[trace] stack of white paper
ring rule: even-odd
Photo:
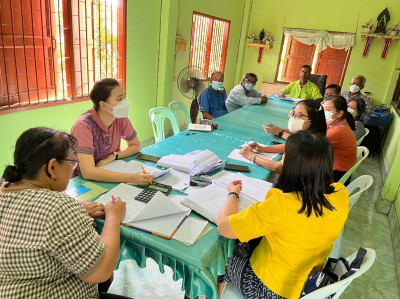
[[[96,200],[96,201],[105,204],[110,201],[112,196],[119,197],[126,202],[126,213],[123,222],[125,224],[157,234],[168,238],[172,236],[176,229],[190,212],[186,209],[182,207],[179,203],[172,200],[160,192],[157,192],[153,198],[146,204],[133,198],[143,190],[126,184],[120,184]]]
[[[185,155],[170,155],[162,157],[157,163],[158,166],[165,167],[172,167],[180,171],[193,175],[201,173],[205,173],[223,166],[222,162],[212,151],[206,150],[202,151],[198,150],[192,152]]]

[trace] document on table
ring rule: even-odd
[[[299,102],[303,100],[305,99],[298,98],[286,97],[282,97],[282,98],[277,95],[274,96],[280,100],[288,101]]]
[[[71,197],[77,199],[75,200],[83,201],[87,201],[95,197],[108,191],[108,190],[90,182],[87,182],[83,184],[66,190],[66,193]]]
[[[181,171],[174,169],[169,168],[172,170],[170,172],[166,174],[161,177],[156,178],[155,181],[156,182],[164,184],[171,186],[174,190],[181,192],[182,192],[187,188],[189,187],[190,181],[190,175]]]
[[[148,173],[152,174],[157,178],[167,173],[171,170],[171,168],[164,170],[149,166],[141,162],[136,160],[132,160],[128,162],[121,160],[116,160],[106,165],[99,167],[100,168],[116,172],[125,173],[136,173],[141,172],[143,171],[142,166]]]
[[[243,190],[240,195],[239,206],[239,211],[242,211],[255,203],[260,201],[264,201],[266,195],[268,191],[272,186],[272,184],[261,180],[249,178],[239,173],[230,173],[228,176],[220,178],[216,183],[208,186],[198,191],[188,195],[186,199],[182,201],[182,203],[214,223],[217,222],[219,213],[226,200],[228,195],[227,186],[231,181],[239,179],[242,180],[243,185]]]
[[[228,157],[229,158],[240,161],[245,162],[251,164],[256,164],[250,160],[247,159],[240,154],[240,150],[238,149],[234,149]],[[262,157],[271,160],[280,154],[276,153],[261,153],[263,154],[258,154]]]
[[[162,236],[168,238],[172,236],[176,229],[190,212],[183,208],[179,203],[172,200],[160,192],[157,192],[147,204],[136,200],[133,198],[143,190],[126,184],[120,184],[100,197],[96,201],[106,205],[111,200],[111,196],[119,197],[126,202],[126,214],[123,223],[133,227],[139,228]]]
[[[191,245],[196,241],[203,231],[207,225],[208,221],[203,220],[192,217],[187,217],[183,222],[175,234],[174,233],[173,239],[186,244]]]

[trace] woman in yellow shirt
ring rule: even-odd
[[[306,279],[313,268],[318,266],[322,271],[322,267],[333,247],[333,243],[339,236],[347,218],[349,209],[349,198],[347,189],[341,184],[337,183],[332,184],[333,172],[333,149],[328,139],[324,136],[304,130],[289,136],[286,145],[286,155],[284,160],[282,172],[275,187],[267,193],[265,201],[256,204],[239,213],[238,208],[238,203],[241,187],[241,181],[234,181],[228,187],[229,195],[219,215],[218,224],[218,233],[226,238],[239,239],[242,243],[262,236],[261,242],[254,251],[250,259],[245,259],[234,256],[229,259],[224,278],[224,282],[231,281],[246,298],[299,298]]]

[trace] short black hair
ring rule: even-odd
[[[341,91],[341,87],[339,85],[335,84],[331,84],[327,86],[326,86],[325,90],[328,89],[335,89],[335,93],[339,95],[340,95]]]
[[[312,67],[309,65],[304,65],[300,68],[303,69],[301,68],[305,68],[309,69],[310,73],[312,72]]]
[[[365,101],[361,98],[359,97],[357,97],[350,100],[349,103],[353,101],[355,101],[357,105],[357,109],[359,113],[359,115],[355,118],[358,120],[363,120],[364,118],[364,114],[366,110],[366,105]]]
[[[71,150],[73,150],[76,144],[76,139],[69,134],[45,127],[36,127],[23,132],[16,142],[14,154],[14,165],[8,165],[5,169],[3,175],[4,179],[9,182],[17,182],[23,179],[34,179],[38,174],[42,166],[47,164],[52,159],[62,160],[67,158]]]
[[[103,101],[105,102],[110,96],[111,92],[115,87],[120,86],[120,84],[116,79],[110,78],[105,78],[96,82],[93,87],[90,93],[90,99],[92,100],[95,110],[99,109],[100,102]]]
[[[317,216],[323,216],[323,209],[325,208],[331,211],[335,209],[324,195],[334,193],[334,187],[331,185],[333,181],[333,168],[334,154],[332,146],[328,139],[321,134],[315,133],[308,130],[302,130],[289,136],[285,146],[285,156],[282,171],[275,188],[279,189],[286,193],[296,192],[298,199],[303,203],[298,213],[300,214],[305,213],[309,218],[313,212]]]
[[[252,77],[256,78],[256,81],[258,81],[258,78],[256,74],[254,73],[249,72],[247,73],[243,76],[243,80],[246,79],[250,78],[248,77]]]
[[[304,100],[300,101],[297,105],[302,104],[304,105],[311,123],[310,127],[306,130],[309,130],[315,133],[318,133],[324,135],[322,136],[326,136],[327,128],[324,110],[321,104],[314,100],[308,99],[309,100]]]

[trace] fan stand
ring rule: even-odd
[[[190,115],[192,123],[195,124],[197,122],[197,118],[199,111],[199,104],[197,98],[197,94],[194,99],[192,101],[190,108]]]

